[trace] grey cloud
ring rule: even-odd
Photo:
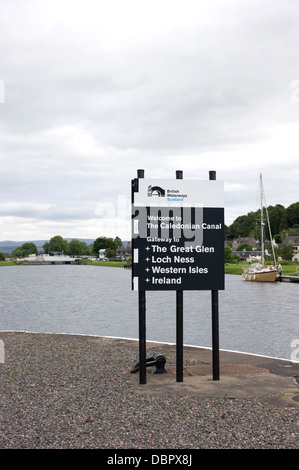
[[[169,11],[153,3],[147,11],[148,16],[156,9],[157,17],[151,16],[149,21],[141,10],[135,24],[130,17],[130,6],[118,5],[124,18],[116,17],[102,5],[99,16],[99,2],[76,2],[66,16],[65,5],[58,6],[58,2],[15,1],[10,8],[4,6],[0,24],[2,38],[0,79],[5,84],[5,103],[0,103],[0,163],[1,167],[0,208],[2,216],[35,217],[38,223],[72,221],[78,226],[78,220],[103,220],[108,214],[101,213],[100,206],[116,201],[119,194],[130,194],[130,179],[135,176],[136,168],[145,168],[148,174],[163,177],[174,176],[175,169],[184,169],[185,177],[206,178],[209,169],[216,169],[219,177],[227,182],[227,217],[254,209],[256,201],[255,191],[259,172],[267,173],[269,201],[288,204],[298,199],[296,137],[298,133],[299,104],[291,100],[291,82],[299,78],[296,65],[298,34],[297,21],[299,5],[294,1],[279,2],[255,1],[248,3],[210,1],[204,6],[199,1],[183,7],[181,16],[176,2]],[[130,31],[125,21],[137,31]]]

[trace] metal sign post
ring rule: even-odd
[[[139,348],[139,352],[140,374],[140,384],[146,384],[146,295],[145,290],[139,290]],[[137,175],[138,178],[144,178],[144,170],[138,170]],[[133,262],[132,267],[133,269]],[[134,192],[133,195],[134,197]]]
[[[176,293],[176,382],[183,382],[183,290],[177,290]],[[176,179],[183,179],[183,171],[177,170],[176,173]]]
[[[177,346],[176,369],[178,382],[183,382],[183,290],[211,290],[212,295],[213,380],[219,380],[219,356],[218,291],[224,289],[224,220],[223,183],[216,180],[216,172],[210,172],[208,181],[184,180],[182,171],[178,170],[174,180],[164,179],[160,180],[144,178],[144,170],[138,170],[137,177],[132,182],[132,289],[139,292],[139,333],[140,383],[146,383],[146,291],[155,290],[176,290],[176,338]]]
[[[212,316],[212,353],[213,375],[213,380],[219,380],[220,376],[219,353],[219,311],[218,294],[218,290],[211,290]],[[216,180],[216,171],[209,171],[209,180]]]

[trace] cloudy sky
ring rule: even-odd
[[[217,170],[217,179],[225,181],[225,205],[226,223],[230,225],[236,217],[259,207],[258,190],[259,174],[263,173],[267,204],[287,206],[299,200],[299,66],[298,55],[299,33],[299,2],[295,0],[150,0],[2,0],[0,11],[0,240],[23,240],[48,239],[55,235],[78,238],[96,238],[101,235],[130,239],[130,182],[140,167],[149,178],[175,178],[175,169],[183,170],[185,179],[207,179],[209,170]]]

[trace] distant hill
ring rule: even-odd
[[[42,250],[43,246],[45,242],[49,242],[49,240],[26,240],[24,241],[0,241],[0,252],[2,252],[6,254],[11,254],[13,250],[27,242],[31,242],[35,244],[38,249],[38,250]],[[79,241],[83,241],[84,242],[88,245],[92,244],[95,240],[96,239],[90,239],[78,238]],[[71,238],[64,238],[69,242],[75,238],[75,237]]]

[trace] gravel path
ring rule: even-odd
[[[208,398],[170,395],[166,392],[158,396],[137,392],[132,383],[131,367],[138,361],[138,346],[130,341],[82,336],[54,335],[0,332],[5,348],[5,362],[0,364],[0,449],[92,449],[248,449],[298,449],[299,408],[271,408],[262,404],[242,399]],[[168,364],[176,358],[167,358]]]

